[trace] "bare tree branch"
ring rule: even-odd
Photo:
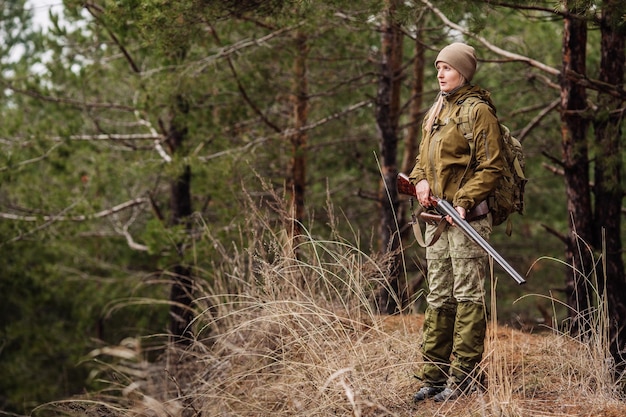
[[[539,124],[541,120],[545,117],[553,110],[558,107],[561,103],[561,99],[557,98],[547,106],[528,123],[521,131],[518,136],[518,140],[522,143],[526,136],[533,128]]]
[[[582,18],[578,15],[575,15],[563,10],[558,10],[555,5],[555,8],[547,8],[534,5],[513,4],[504,2],[498,2],[490,1],[490,5],[503,7],[512,9],[521,10],[540,11],[549,13],[565,17],[572,18]]]
[[[304,22],[300,22],[293,26],[283,28],[278,30],[258,39],[246,39],[231,45],[222,48],[215,54],[198,61],[198,66],[193,75],[196,76],[203,72],[206,67],[215,61],[239,52],[244,49],[254,46],[262,46],[267,42],[288,32],[295,30],[304,24]]]
[[[35,233],[48,227],[56,221],[51,217],[47,217],[49,218],[42,217],[45,221],[44,223],[25,233],[20,233],[15,237],[4,242],[0,243],[0,246],[22,240],[31,235],[35,234]],[[62,213],[69,211],[73,206],[73,204],[63,210]],[[4,213],[0,213],[0,218],[2,217],[1,214]],[[62,214],[58,215],[62,217]],[[25,217],[30,217],[29,215]],[[36,216],[31,216],[34,217]]]
[[[608,94],[614,97],[622,99],[626,99],[626,92],[621,86],[617,85],[613,85],[599,80],[589,79],[584,75],[577,73],[573,71],[568,71],[566,75],[568,79],[572,80],[577,84],[583,87]]]
[[[458,31],[467,36],[475,39],[481,43],[488,49],[497,54],[506,58],[511,62],[524,62],[530,66],[541,70],[551,75],[556,76],[561,75],[561,70],[550,66],[534,59],[521,55],[506,51],[494,45],[484,38],[472,33],[466,28],[451,21],[438,9],[428,0],[420,0],[431,10],[448,26],[453,29]],[[586,75],[577,73],[572,71],[567,71],[566,76],[569,79],[575,81],[579,86],[606,93],[618,98],[626,99],[626,91],[620,86],[613,85],[597,80],[589,79]]]
[[[105,133],[103,134],[88,134],[72,135],[68,137],[62,137],[58,136],[48,137],[49,140],[55,142],[63,142],[67,140],[76,141],[114,141],[112,142],[121,141],[121,142],[136,141],[162,140],[163,136],[158,134],[150,133],[125,134],[109,133]]]
[[[262,120],[269,127],[276,132],[280,132],[281,128],[268,119],[266,115],[262,112],[249,96],[241,81],[230,56],[231,55],[227,55],[226,58],[228,65],[232,75],[236,82],[239,90],[244,100],[252,109]],[[223,45],[222,44],[221,40],[213,26],[209,25],[210,30],[213,37],[219,45]]]
[[[130,248],[137,251],[147,252],[149,250],[148,246],[135,242],[133,238],[128,229],[130,225],[134,223],[137,217],[137,211],[133,210],[134,212],[130,219],[122,225],[114,225],[114,230],[125,238],[129,247]]]
[[[556,175],[563,176],[565,175],[564,170],[547,164],[543,164],[543,167],[550,172]],[[595,186],[595,182],[591,181],[589,181],[589,186],[592,190]],[[554,158],[544,153],[544,157],[545,156],[554,161],[558,163]],[[626,207],[622,207],[621,209],[621,213],[626,214]],[[626,196],[626,192],[624,192],[623,195]]]
[[[17,88],[12,84],[0,78],[0,84],[4,86],[8,89],[18,94],[24,95],[41,101],[68,105],[80,109],[112,109],[130,112],[135,110],[132,107],[120,104],[112,103],[85,102],[68,98],[45,95],[37,91]]]
[[[308,131],[327,123],[333,120],[341,118],[341,117],[358,109],[366,106],[371,104],[373,100],[366,100],[353,104],[342,110],[332,114],[315,122],[302,127],[303,128],[297,129],[300,131]],[[285,133],[292,133],[288,131]]]
[[[372,100],[366,100],[351,105],[346,108],[298,129],[288,129],[281,133],[287,135],[298,132],[311,130],[343,116],[368,105],[372,103]],[[199,160],[206,161],[220,157],[229,154],[238,152],[266,142],[281,134],[277,134],[258,138],[257,139],[238,148],[233,148],[210,155],[209,156],[199,157]]]
[[[548,164],[544,163],[543,165],[542,163],[543,168],[555,175],[562,176],[564,176],[564,170]],[[542,152],[542,156],[543,155],[554,163],[560,166],[564,165],[563,164],[562,161],[551,155],[544,152]]]
[[[133,69],[134,73],[140,73],[140,70],[137,64],[135,63],[127,49],[123,46],[115,34],[109,28],[101,18],[100,20],[100,14],[104,12],[100,7],[90,2],[86,2],[84,6],[93,17],[97,20],[99,25],[105,28],[105,29],[113,41],[117,46]]]
[[[452,22],[438,9],[428,0],[421,0],[424,4],[436,14],[447,26],[479,41],[487,48],[493,52],[506,58],[510,61],[517,61],[526,63],[531,66],[539,69],[552,75],[557,76],[562,72],[560,70],[525,56],[506,51],[492,44],[483,37],[473,34],[466,28]]]
[[[566,245],[568,241],[567,236],[559,232],[555,229],[545,224],[542,224],[542,227],[549,233],[555,236],[561,241]]]
[[[0,167],[0,172],[9,170],[10,169],[38,162],[47,158],[50,154],[56,147],[60,146],[59,144],[55,144],[42,155],[38,157],[29,159],[9,166]]]
[[[558,82],[555,82],[551,79],[543,74],[538,73],[534,73],[529,77],[529,81],[531,81],[535,79],[537,79],[545,85],[555,90],[560,92],[560,86]]]
[[[65,209],[59,214],[55,215],[33,216],[23,216],[10,213],[0,213],[0,217],[8,220],[12,220],[33,222],[43,220],[44,223],[25,233],[21,233],[13,238],[0,243],[0,246],[22,240],[31,235],[50,226],[58,221],[69,221],[78,222],[110,216],[114,216],[121,211],[143,204],[149,201],[147,198],[136,198],[136,199],[117,205],[109,209],[98,212],[91,215],[73,216],[67,216],[63,214],[70,210],[72,206]],[[134,250],[145,252],[149,250],[148,246],[136,243],[128,230],[130,225],[136,220],[137,215],[136,211],[125,224],[114,224],[113,226],[117,234],[123,236],[126,240],[129,247]]]
[[[137,119],[140,124],[146,126],[149,130],[154,138],[154,145],[157,152],[162,158],[165,162],[169,163],[172,162],[172,157],[166,152],[161,143],[162,137],[148,120],[142,116],[138,109],[134,111],[135,115]],[[138,92],[135,96],[135,100],[137,100]]]
[[[99,13],[104,12],[100,7],[92,3],[86,3],[85,6],[91,15],[97,20],[98,20],[100,25],[103,26],[113,41],[117,46],[124,56],[135,74],[140,74],[141,70],[125,47],[117,37],[101,19]],[[156,130],[148,120],[141,116],[140,112],[134,107],[133,111],[139,122],[148,128],[154,137],[160,138]],[[154,144],[158,154],[162,157],[162,159],[169,163],[172,161],[172,157],[166,152],[161,143],[160,139],[155,139]],[[135,95],[135,102],[138,95],[138,91]]]
[[[89,215],[67,216],[62,214],[56,215],[30,216],[16,215],[18,214],[0,212],[0,218],[8,220],[33,222],[40,221],[50,222],[63,221],[81,222],[94,219],[103,218],[135,206],[143,204],[149,201],[147,198],[140,197],[135,199],[119,204],[109,209],[94,213]]]

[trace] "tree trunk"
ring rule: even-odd
[[[619,365],[623,360],[622,355],[626,339],[626,282],[622,255],[621,228],[621,208],[623,196],[623,187],[621,182],[622,162],[622,149],[620,144],[623,113],[621,100],[600,92],[598,100],[598,112],[594,120],[594,127],[596,142],[594,181],[595,206],[594,237],[593,244],[598,251],[602,251],[604,258],[604,274],[599,274],[600,288],[604,288],[602,279],[606,279],[606,294],[610,321],[609,334],[611,343],[610,350]],[[624,81],[625,42],[624,33],[617,28],[613,19],[624,14],[618,14],[620,6],[616,0],[606,0],[601,17],[601,57],[600,80],[610,85],[621,86]]]
[[[184,251],[182,244],[178,244],[177,249],[181,262],[173,267],[172,274],[172,282],[170,290],[170,323],[169,328],[171,337],[176,344],[188,345],[192,341],[190,326],[194,316],[191,307],[193,300],[193,279],[190,268],[183,263]],[[191,171],[190,166],[185,166],[183,174],[171,183],[170,199],[171,209],[171,221],[172,225],[186,224],[191,213],[191,195],[190,191]]]
[[[408,303],[406,280],[401,280],[400,257],[397,253],[399,246],[399,235],[396,222],[399,204],[399,197],[396,184],[398,171],[397,164],[398,132],[398,123],[400,112],[400,95],[402,63],[402,32],[400,27],[395,21],[394,15],[398,4],[398,0],[387,0],[384,23],[381,29],[382,37],[382,56],[376,104],[376,120],[380,136],[381,159],[383,182],[380,187],[379,200],[381,211],[380,242],[382,251],[391,255],[388,272],[388,282],[379,295],[378,302],[381,310],[391,314],[401,311]]]
[[[305,131],[301,130],[307,123],[309,102],[308,97],[307,60],[309,49],[307,36],[299,30],[295,36],[295,42],[296,56],[293,68],[294,73],[292,94],[293,112],[293,125],[289,135],[289,140],[292,147],[292,153],[287,180],[287,192],[290,196],[290,211],[291,219],[287,226],[289,235],[292,240],[302,234],[301,225],[304,219],[306,179],[307,135]],[[296,247],[295,241],[291,243]]]
[[[421,134],[421,130],[423,114],[423,96],[425,57],[425,48],[423,42],[423,22],[420,20],[416,22],[416,38],[414,48],[415,54],[413,64],[413,81],[411,90],[409,126],[404,141],[404,153],[401,168],[402,172],[409,173],[415,164],[416,159],[419,147],[419,139]]]
[[[573,17],[566,17],[564,21],[563,44],[563,65],[561,79],[561,119],[563,162],[570,227],[566,249],[566,260],[573,267],[568,269],[566,278],[567,300],[570,310],[572,333],[580,332],[585,324],[584,315],[588,313],[589,305],[589,278],[593,271],[593,257],[588,247],[592,242],[592,214],[589,183],[589,164],[586,137],[589,121],[581,114],[587,108],[585,88],[577,85],[573,79],[568,76],[569,72],[586,75],[586,65],[585,67],[587,32],[585,19],[575,17],[578,10],[569,10]]]
[[[169,330],[173,342],[184,346],[190,344],[192,340],[192,333],[190,328],[193,318],[193,312],[191,308],[193,301],[193,278],[190,268],[183,262],[185,249],[182,243],[177,243],[177,249],[180,262],[172,268],[172,282],[170,292],[170,319]],[[189,218],[192,213],[191,192],[191,169],[189,165],[184,165],[182,173],[170,183],[170,204],[171,214],[170,223],[174,226],[183,225],[189,229]],[[187,129],[178,125],[177,120],[173,117],[168,135],[168,144],[172,153],[177,152],[187,135]],[[179,97],[176,110],[184,112],[189,111],[184,98]]]
[[[411,90],[409,126],[404,141],[404,153],[400,171],[408,174],[412,169],[415,163],[419,147],[419,140],[421,132],[423,113],[422,107],[423,101],[424,69],[425,65],[424,61],[425,49],[423,42],[423,22],[421,19],[416,22],[416,38],[414,48],[415,54],[413,64],[413,81]],[[398,222],[401,227],[401,239],[412,238],[412,228],[408,226],[409,210],[410,208],[408,204],[400,205],[398,217]]]

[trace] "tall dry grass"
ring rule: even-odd
[[[218,251],[212,270],[203,272],[206,279],[197,289],[196,315],[193,325],[195,337],[186,347],[168,346],[159,361],[146,361],[145,340],[133,339],[92,352],[94,375],[108,385],[100,392],[40,407],[34,415],[183,417],[188,416],[473,416],[610,416],[625,412],[611,374],[605,328],[607,319],[602,294],[597,294],[596,309],[587,316],[593,319],[592,331],[583,339],[571,337],[554,327],[534,335],[497,325],[497,280],[491,276],[491,312],[485,357],[481,365],[485,378],[484,388],[449,403],[439,404],[429,401],[415,406],[410,399],[420,384],[413,376],[420,366],[421,315],[410,313],[392,317],[380,315],[373,301],[375,290],[386,282],[388,258],[369,255],[335,233],[333,239],[320,239],[307,232],[294,245],[274,225],[286,212],[262,209],[250,203],[251,222],[242,231],[241,243],[226,247],[205,228],[205,236]]]

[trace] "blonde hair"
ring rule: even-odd
[[[439,93],[435,102],[431,107],[426,116],[425,123],[425,130],[428,134],[432,129],[435,121],[438,117],[443,107],[445,97],[452,94],[467,83],[467,81],[463,75],[459,73],[460,79],[460,83],[458,87],[448,93],[441,92]]]
[[[425,125],[425,132],[429,133],[432,129],[435,121],[439,115],[443,106],[444,97],[442,93],[439,93],[435,102],[431,107],[427,114]]]

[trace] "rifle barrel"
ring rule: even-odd
[[[465,219],[463,219],[450,203],[440,198],[432,197],[433,204],[440,213],[450,216],[454,222],[456,226],[460,228],[467,236],[478,244],[484,250],[520,285],[526,282],[524,278],[487,242]]]

